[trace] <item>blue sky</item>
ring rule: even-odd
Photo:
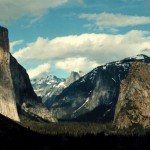
[[[143,49],[150,48],[150,0],[35,0],[12,0],[0,0],[0,24],[8,28],[9,30],[10,48],[13,55],[18,61],[21,64],[27,69],[31,78],[46,72],[49,72],[60,77],[67,77],[72,70],[77,71],[82,70],[86,72],[101,64],[131,56],[141,53]]]

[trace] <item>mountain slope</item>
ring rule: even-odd
[[[58,89],[60,87],[64,88],[63,87],[64,79],[62,78],[57,78],[56,76],[48,75],[44,75],[46,74],[42,75],[31,80],[32,85],[36,94],[40,97],[42,98],[42,102],[45,103],[46,100],[53,95],[53,91],[56,91],[53,89]]]
[[[67,87],[72,83],[79,79],[82,75],[83,77],[83,72],[79,71],[81,72],[76,72],[72,71],[70,75],[67,79],[59,78],[55,76],[49,75],[42,75],[31,80],[32,85],[34,89],[34,90],[38,96],[42,98],[42,102],[45,103],[46,106],[49,106],[52,101],[56,99],[54,98],[58,95]]]
[[[72,71],[69,77],[62,82],[61,82],[50,91],[51,95],[50,93],[45,102],[45,105],[49,108],[50,105],[54,102],[56,97],[65,89],[68,87],[77,80],[81,77],[82,77],[84,73],[81,71],[78,72]]]
[[[68,87],[64,89],[60,95],[56,96],[54,101],[53,102],[49,107],[49,108],[54,115],[59,119],[68,120],[68,119],[72,119],[84,121],[112,121],[114,117],[116,103],[118,99],[120,87],[120,82],[127,77],[129,69],[132,63],[136,61],[147,62],[149,61],[149,57],[148,57],[144,55],[139,55],[139,56],[131,58],[127,58],[120,61],[113,62],[102,66],[98,67],[72,84]]]

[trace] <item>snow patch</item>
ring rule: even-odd
[[[43,89],[34,89],[35,92],[43,91]]]
[[[108,114],[107,113],[111,111],[111,109],[109,109],[104,113],[103,117],[104,117]]]
[[[144,59],[144,56],[142,55],[138,55],[134,57],[132,57],[138,60],[143,59]]]
[[[64,82],[60,82],[56,87],[60,88],[58,87],[64,87],[65,89],[66,86]]]
[[[111,105],[113,103],[111,102],[108,104]]]
[[[85,102],[83,103],[85,104],[83,104],[77,109],[72,113],[75,113],[83,107],[84,107],[89,100],[89,98],[87,98]]]
[[[106,70],[106,66],[103,66],[103,70]]]
[[[85,82],[85,81],[84,77],[80,82],[83,83],[81,82]]]
[[[117,81],[113,78],[111,79],[115,82]]]
[[[52,83],[51,82],[47,82],[46,84],[51,85]]]

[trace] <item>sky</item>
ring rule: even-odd
[[[10,52],[27,71],[31,79],[42,74],[46,73],[66,78],[70,73],[72,71],[81,71],[87,72],[100,65],[113,61],[122,59],[128,57],[134,56],[145,52],[148,56],[150,51],[144,49],[150,49],[150,0],[12,0],[0,0],[0,25],[8,28],[9,32],[10,48]]]

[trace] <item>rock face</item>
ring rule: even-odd
[[[120,61],[118,61],[106,64],[107,65],[100,66],[95,69],[84,76],[80,78],[62,91],[59,95],[55,97],[55,101],[52,101],[52,102],[49,106],[50,111],[59,119],[68,120],[72,119],[76,121],[99,121],[103,122],[107,121],[108,122],[113,121],[115,112],[115,108],[118,98],[120,91],[120,82],[127,77],[129,70],[129,69],[133,62],[138,61],[144,62],[148,62],[150,60],[148,56],[143,55],[139,55],[139,56],[131,58],[127,58]]]
[[[22,112],[19,110],[23,110],[27,113],[33,117],[39,117],[46,120],[46,121],[50,121],[54,122],[57,121],[48,110],[40,101],[33,90],[33,89],[30,82],[29,77],[25,70],[16,60],[9,52],[9,48],[8,33],[7,29],[1,27],[0,30],[0,47],[1,45],[0,52],[0,112],[4,115],[12,119],[19,121],[18,113],[17,114],[17,110],[18,107],[18,112]],[[15,107],[17,103],[17,107]]]
[[[150,127],[150,63],[136,62],[134,63],[133,63],[131,67],[128,75],[126,79],[122,81],[121,82],[120,92],[118,101],[116,106],[114,122],[118,128],[126,128],[130,126],[139,125],[143,126],[144,127]]]
[[[67,87],[71,84],[76,81],[85,74],[81,71],[78,72],[72,71],[70,75],[66,80],[65,83],[65,87]]]
[[[11,54],[10,56],[10,69],[12,77],[13,84],[14,88],[15,96],[17,104],[17,105],[21,105],[23,102],[30,101],[32,102],[36,101],[38,102],[39,101],[37,97],[37,96],[33,90],[32,86],[31,85],[29,77],[26,71],[16,60]]]
[[[0,113],[16,121],[19,121],[19,119],[16,106],[15,96],[14,92],[14,88],[12,80],[11,72],[10,67],[10,58],[9,47],[8,36],[8,32],[6,28],[0,27]]]

